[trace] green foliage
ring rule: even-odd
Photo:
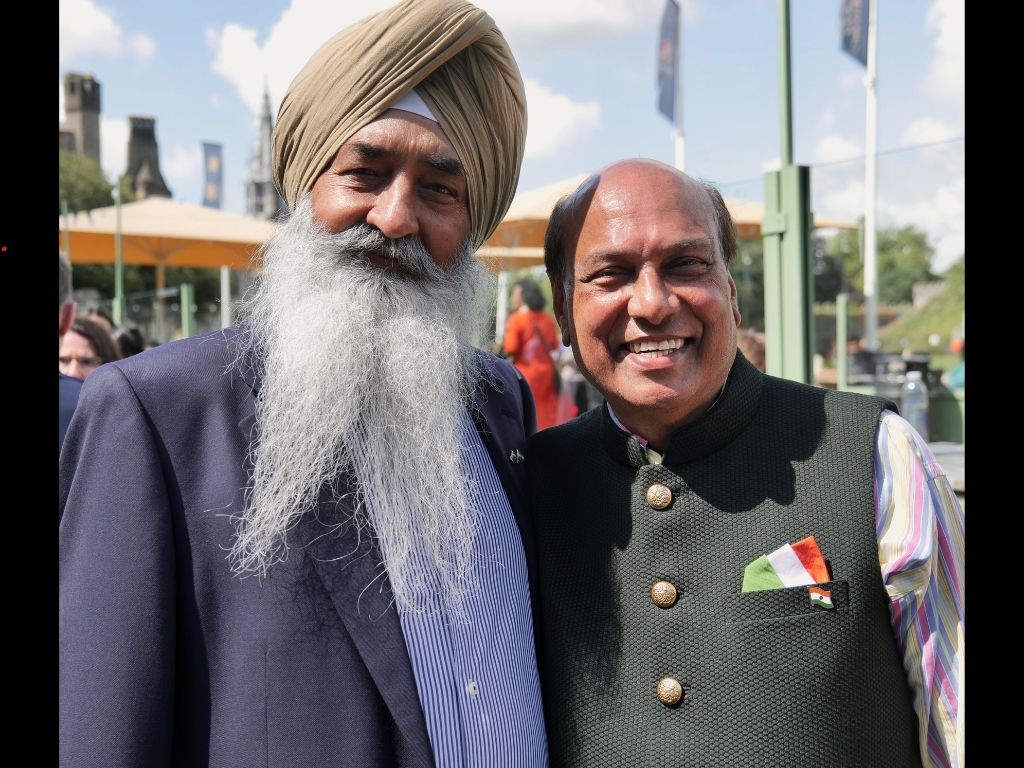
[[[59,213],[61,213],[60,200],[66,200],[70,212],[86,211],[96,208],[112,205],[111,185],[105,177],[98,163],[93,159],[62,149],[59,151]]]
[[[932,281],[937,277],[931,272],[931,260],[935,251],[928,242],[926,234],[911,226],[901,228],[883,230],[878,233],[878,300],[883,303],[897,303],[913,301],[912,287],[916,283]]]
[[[912,286],[916,283],[935,280],[936,276],[931,271],[931,259],[935,251],[928,242],[926,234],[912,226],[878,230],[876,240],[879,302],[890,304],[912,302]],[[815,302],[833,302],[837,293],[844,290],[854,294],[863,294],[863,268],[859,231],[842,230],[827,243],[820,260],[824,264],[815,266]]]
[[[166,287],[170,288],[178,286],[183,283],[191,283],[195,289],[195,303],[202,308],[209,304],[218,302],[220,298],[220,275],[217,269],[167,268],[165,278]],[[74,285],[76,290],[90,288],[96,289],[104,300],[110,300],[114,297],[115,269],[114,264],[75,264],[74,269]],[[123,270],[124,274],[124,289],[127,297],[133,294],[156,291],[156,271],[154,267],[131,265],[125,265]]]
[[[59,152],[59,192],[61,201],[67,200],[69,212],[74,213],[113,205],[114,201],[112,193],[113,185],[106,179],[100,166],[93,159],[62,149]],[[135,195],[128,177],[123,177],[118,184],[121,194],[121,203],[135,202]]]
[[[933,352],[933,367],[949,368],[948,362],[956,362],[956,356],[948,354],[952,334],[963,322],[965,307],[965,271],[964,256],[948,270],[943,277],[945,285],[940,293],[924,305],[910,310],[897,320],[879,330],[879,340],[883,349],[896,352],[901,350],[904,339],[915,352]],[[928,337],[934,333],[939,335],[939,344],[933,348],[929,343]]]
[[[763,240],[759,238],[739,241],[737,253],[730,267],[730,271],[737,287],[738,302],[742,318],[742,326],[749,328],[764,328],[764,273]]]
[[[127,176],[123,176],[118,183],[120,191],[121,204],[135,202],[136,199],[134,190],[132,188],[130,180]]]

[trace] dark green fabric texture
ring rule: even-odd
[[[540,664],[552,765],[592,768],[642,766],[747,767],[920,766],[916,714],[889,618],[888,600],[881,578],[874,527],[873,456],[878,424],[885,400],[812,387],[763,375],[738,354],[722,397],[704,416],[674,434],[661,465],[649,465],[637,441],[615,426],[604,407],[529,439],[528,455],[539,558]],[[806,587],[741,594],[744,567],[759,556],[813,533],[831,566],[833,611],[811,606]],[[664,675],[681,681],[685,694],[682,703],[670,708],[658,702],[655,686]],[[676,586],[680,599],[670,608],[658,608],[650,598],[650,585],[663,578]],[[655,482],[672,490],[672,505],[659,512],[646,503],[645,490]]]

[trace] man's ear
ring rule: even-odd
[[[564,284],[561,279],[549,278],[551,287],[554,313],[561,333],[563,346],[571,346],[570,335],[570,326]]]
[[[742,317],[738,303],[738,293],[737,288],[731,273],[730,273],[728,277],[730,292],[730,300],[733,317],[737,328],[740,326]]]
[[[59,336],[62,337],[67,333],[73,323],[77,308],[75,302],[69,302],[60,308],[59,327]]]

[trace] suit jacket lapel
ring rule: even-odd
[[[345,502],[324,501],[319,516],[306,515],[299,527],[307,527],[307,536],[299,535],[303,539],[313,538],[306,545],[307,556],[311,559],[379,692],[400,731],[423,766],[433,765],[432,753],[415,681],[397,610],[393,605],[390,585],[375,540],[366,531],[358,532],[351,523],[344,523],[336,533],[323,536],[323,522],[349,520],[352,511]]]
[[[334,605],[401,733],[423,766],[433,766],[433,757],[414,678],[397,611],[391,603],[391,591],[379,552],[371,536],[364,532],[360,535],[351,524],[343,525],[337,532],[324,536],[323,522],[347,520],[352,514],[347,504],[327,500],[326,491],[316,515],[306,514],[295,529],[296,539],[304,545],[305,556],[311,560]],[[250,445],[256,438],[255,400],[262,382],[261,367],[250,357],[239,368],[238,428]],[[244,458],[247,473],[251,468],[248,452]]]

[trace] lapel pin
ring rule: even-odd
[[[813,606],[830,610],[835,608],[832,600],[830,591],[811,585],[808,589],[810,602]]]
[[[519,448],[509,453],[509,460],[514,464],[521,464],[525,459],[524,455],[520,452]]]

